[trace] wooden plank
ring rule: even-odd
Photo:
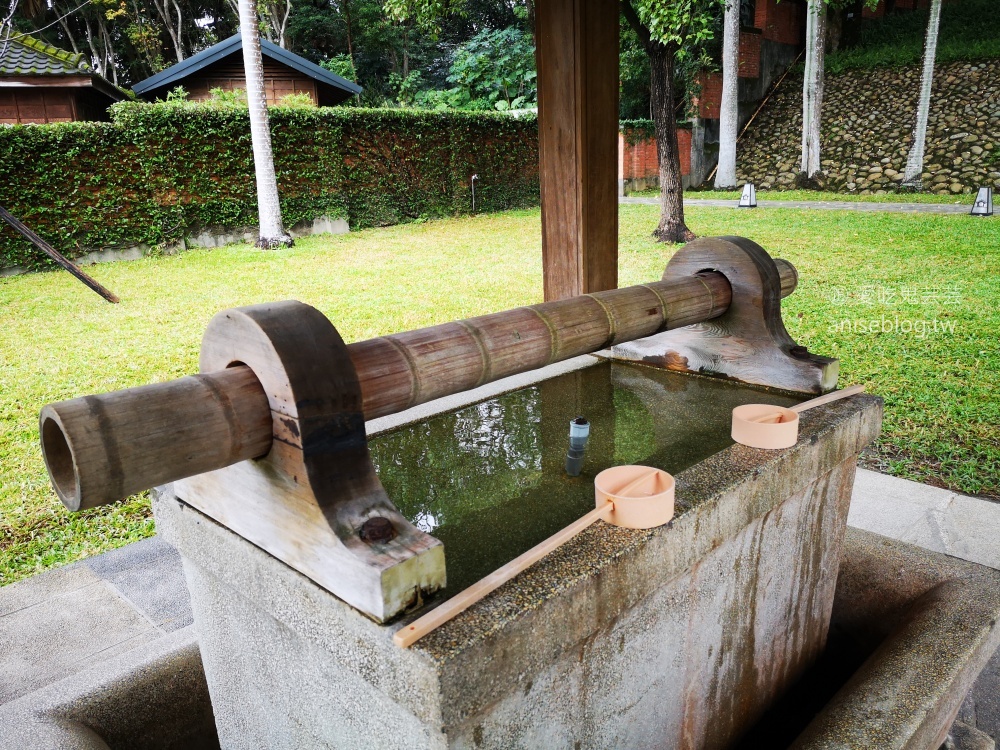
[[[613,0],[549,0],[536,7],[536,50],[539,90],[539,141],[545,300],[550,301],[617,287],[618,200],[617,196],[618,104],[618,3]]]
[[[35,75],[31,76],[27,75],[23,76],[4,76],[0,79],[0,83],[21,83],[40,88],[45,87],[91,87],[92,83],[89,75],[85,75],[75,76],[43,76]]]
[[[57,251],[0,205],[0,219],[6,222],[45,253],[57,263],[109,302],[117,303],[121,300],[113,293],[104,287]]]

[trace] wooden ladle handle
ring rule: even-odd
[[[608,520],[614,509],[614,504],[610,501],[604,506],[597,508],[516,558],[421,617],[397,631],[393,638],[395,645],[407,648],[422,637],[455,617],[546,555],[571,539],[598,520]],[[639,479],[646,479],[649,475],[645,474]],[[629,486],[638,483],[633,481]]]
[[[864,391],[865,387],[863,384],[855,385],[836,391],[824,395],[789,407],[791,410],[799,413],[828,403],[858,394]]]
[[[865,386],[862,384],[851,386],[841,390],[835,391],[813,399],[788,407],[792,411],[799,413],[825,404],[861,393],[865,390]],[[770,412],[749,420],[750,422],[763,424],[772,423],[780,423],[782,420],[782,412]]]

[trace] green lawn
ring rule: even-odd
[[[808,201],[833,202],[907,203],[967,205],[971,209],[974,198],[972,195],[942,195],[927,193],[888,193],[879,195],[871,194],[841,193],[835,192],[795,189],[797,190],[757,190],[757,201]],[[740,198],[742,189],[730,191],[704,190],[685,190],[685,199],[690,201],[711,199],[720,200],[736,200]],[[659,189],[651,189],[645,191],[630,193],[629,197],[658,197]]]
[[[539,213],[535,210],[424,223],[302,240],[293,249],[265,252],[242,246],[91,267],[92,274],[124,300],[110,306],[62,271],[0,280],[0,582],[6,582],[150,535],[153,530],[145,498],[72,516],[64,511],[49,488],[37,444],[37,412],[45,402],[173,378],[195,370],[200,337],[209,318],[220,308],[294,297],[322,309],[349,341],[541,301]],[[1000,330],[1000,285],[995,274],[1000,254],[1000,219],[982,220],[969,217],[822,211],[742,212],[729,209],[691,208],[687,219],[698,234],[742,234],[797,265],[801,275],[800,289],[784,303],[786,324],[794,338],[814,351],[842,358],[842,383],[863,382],[887,400],[883,439],[867,459],[868,464],[897,475],[1000,499],[1000,373],[996,331]],[[649,238],[658,216],[656,206],[628,205],[621,207],[621,285],[657,279],[672,249]],[[847,331],[841,324],[899,317],[900,325],[940,326],[938,331],[873,333]]]

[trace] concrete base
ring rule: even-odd
[[[0,747],[4,750],[109,750],[142,748],[146,750],[209,750],[219,747],[215,732],[211,705],[194,630],[188,626],[149,645],[101,663],[0,707]]]
[[[832,625],[875,651],[793,745],[793,750],[824,750],[828,748],[896,748],[914,750],[939,747],[944,743],[967,695],[1000,643],[1000,572],[940,555],[863,531],[853,531],[848,539],[838,581]],[[971,745],[977,736],[959,727],[956,733]]]
[[[964,582],[966,589],[955,603],[959,616],[939,618],[940,628],[926,632],[926,643],[947,648],[946,658],[914,646],[903,651],[908,667],[890,657],[870,660],[832,706],[849,704],[854,690],[862,695],[857,711],[842,711],[826,726],[843,739],[852,732],[877,730],[883,733],[871,747],[887,748],[924,747],[935,750],[937,745],[912,745],[910,738],[932,712],[927,707],[943,699],[946,709],[936,728],[941,731],[990,647],[989,636],[999,615],[995,594],[1000,576],[996,572],[848,528],[833,615],[835,628],[886,643],[898,638],[898,626],[931,589],[947,580]],[[14,750],[30,747],[60,748],[161,747],[208,748],[219,746],[210,712],[206,714],[209,697],[191,628],[185,628],[125,654],[109,659],[0,707],[0,748]],[[980,729],[998,726],[1000,656],[998,652],[980,675],[966,699],[944,745],[948,750],[992,750],[995,741]],[[55,585],[40,586],[43,582],[63,578],[64,569],[0,590],[0,601],[8,591],[18,591],[20,600],[31,587],[39,597],[60,597]],[[47,648],[41,662],[62,648],[64,656],[70,653],[63,640],[46,629],[50,622],[40,618],[35,631]],[[160,574],[173,577],[180,560],[161,556]],[[876,701],[862,692],[880,684],[889,694]],[[76,635],[94,637],[98,633],[80,621]],[[864,743],[820,743],[814,747],[861,747]],[[128,556],[139,543],[110,554]],[[362,737],[358,748],[373,747]],[[78,617],[85,614],[79,606],[71,612]]]
[[[116,656],[150,644],[194,622],[178,554],[162,537],[157,536],[0,589],[0,705]]]
[[[668,527],[642,532],[598,524],[407,651],[392,645],[393,628],[376,625],[283,564],[179,501],[167,487],[154,494],[158,526],[182,553],[222,745],[227,748],[372,747],[386,748],[617,747],[727,747],[801,673],[825,643],[857,454],[879,431],[880,411],[877,399],[863,398],[816,409],[804,417],[799,445],[786,451],[765,452],[734,445],[678,476],[678,515]]]

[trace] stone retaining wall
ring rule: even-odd
[[[821,142],[822,185],[825,189],[866,194],[892,191],[900,186],[912,138],[921,74],[919,65],[896,70],[857,71],[827,76]],[[988,184],[1000,189],[1000,60],[939,65],[935,76],[925,155],[924,189],[941,194],[969,193]],[[761,189],[793,188],[800,165],[802,74],[787,77],[738,145],[738,180],[755,183]]]

